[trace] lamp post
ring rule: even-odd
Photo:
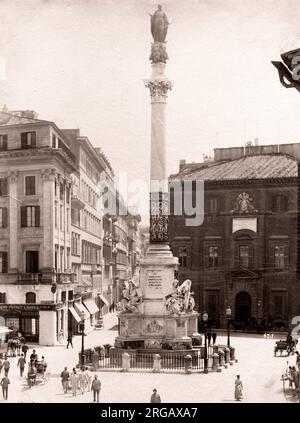
[[[208,374],[208,359],[207,342],[207,327],[208,315],[205,311],[202,316],[202,319],[204,323],[204,327],[205,341],[204,360],[204,373]]]
[[[227,345],[229,349],[230,346],[230,325],[231,313],[231,309],[229,306],[226,308],[227,324]]]
[[[85,313],[82,311],[80,314],[81,319],[80,326],[82,338],[81,353],[81,366],[84,366],[85,364],[84,346],[84,339],[85,333],[84,335],[85,325]]]

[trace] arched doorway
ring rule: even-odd
[[[251,296],[248,292],[244,291],[240,291],[236,296],[235,301],[235,318],[237,321],[241,321],[245,323],[249,322],[248,321],[251,317]]]

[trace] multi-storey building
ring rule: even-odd
[[[188,278],[192,280],[195,295],[196,307],[200,312],[207,311],[214,324],[226,324],[225,310],[230,305],[232,312],[232,319],[236,328],[264,326],[268,324],[274,328],[283,328],[289,324],[293,316],[299,315],[300,301],[299,278],[299,237],[298,204],[299,199],[298,166],[300,158],[300,144],[276,145],[215,149],[214,161],[188,164],[182,161],[180,165],[179,173],[171,176],[169,180],[194,181],[193,190],[196,186],[195,181],[204,180],[204,223],[200,226],[186,226],[185,216],[170,215],[169,232],[170,243],[174,255],[179,257],[179,274],[180,280]]]
[[[119,299],[118,295],[113,296],[113,288],[118,280],[123,280],[133,274],[138,264],[139,249],[135,237],[138,221],[127,215],[107,213],[104,206],[101,182],[108,181],[113,192],[114,173],[109,162],[101,150],[93,147],[87,137],[81,136],[78,129],[61,130],[52,122],[37,119],[35,112],[0,112],[0,315],[9,327],[21,332],[27,339],[50,345],[55,344],[62,335],[66,338],[69,333],[77,334],[79,322],[84,319],[86,332],[90,331],[103,312],[107,312],[111,303]],[[127,206],[122,203],[123,212]],[[119,284],[115,291],[119,292]]]
[[[54,344],[60,331],[67,334],[68,310],[68,301],[73,298],[75,285],[74,276],[71,271],[71,175],[76,169],[75,157],[70,150],[65,135],[53,122],[38,120],[35,112],[26,112],[0,113],[0,267],[0,315],[5,319],[6,325],[23,333],[28,340],[38,341],[42,344]]]

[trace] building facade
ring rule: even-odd
[[[279,145],[215,149],[215,158],[211,162],[187,164],[181,161],[179,173],[170,177],[170,181],[193,181],[192,189],[195,190],[195,181],[204,180],[204,220],[201,226],[185,226],[185,216],[170,215],[169,236],[172,252],[179,257],[179,280],[192,279],[195,294],[196,308],[200,313],[206,310],[213,325],[224,326],[226,322],[225,310],[229,306],[232,311],[232,323],[236,329],[264,327],[281,329],[289,325],[293,317],[299,315],[300,307],[298,241],[298,164],[300,157],[300,144]]]
[[[80,135],[79,129],[60,129],[52,122],[37,119],[37,115],[31,111],[9,112],[0,112],[0,316],[1,322],[23,334],[27,340],[46,345],[53,345],[70,334],[78,334],[79,324],[84,319],[86,332],[92,330],[113,302],[117,303],[119,286],[116,288],[118,280],[125,280],[138,265],[139,245],[136,238],[138,220],[126,215],[110,214],[105,210],[101,182],[108,181],[114,191],[114,172],[108,160],[100,148],[94,148],[88,138]]]

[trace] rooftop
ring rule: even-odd
[[[262,154],[246,156],[233,160],[207,162],[183,165],[181,162],[181,168],[179,172],[170,176],[170,180],[195,180],[214,181],[237,180],[262,179],[295,178],[298,176],[298,171],[297,160],[290,156],[285,154],[277,153],[279,154]]]

